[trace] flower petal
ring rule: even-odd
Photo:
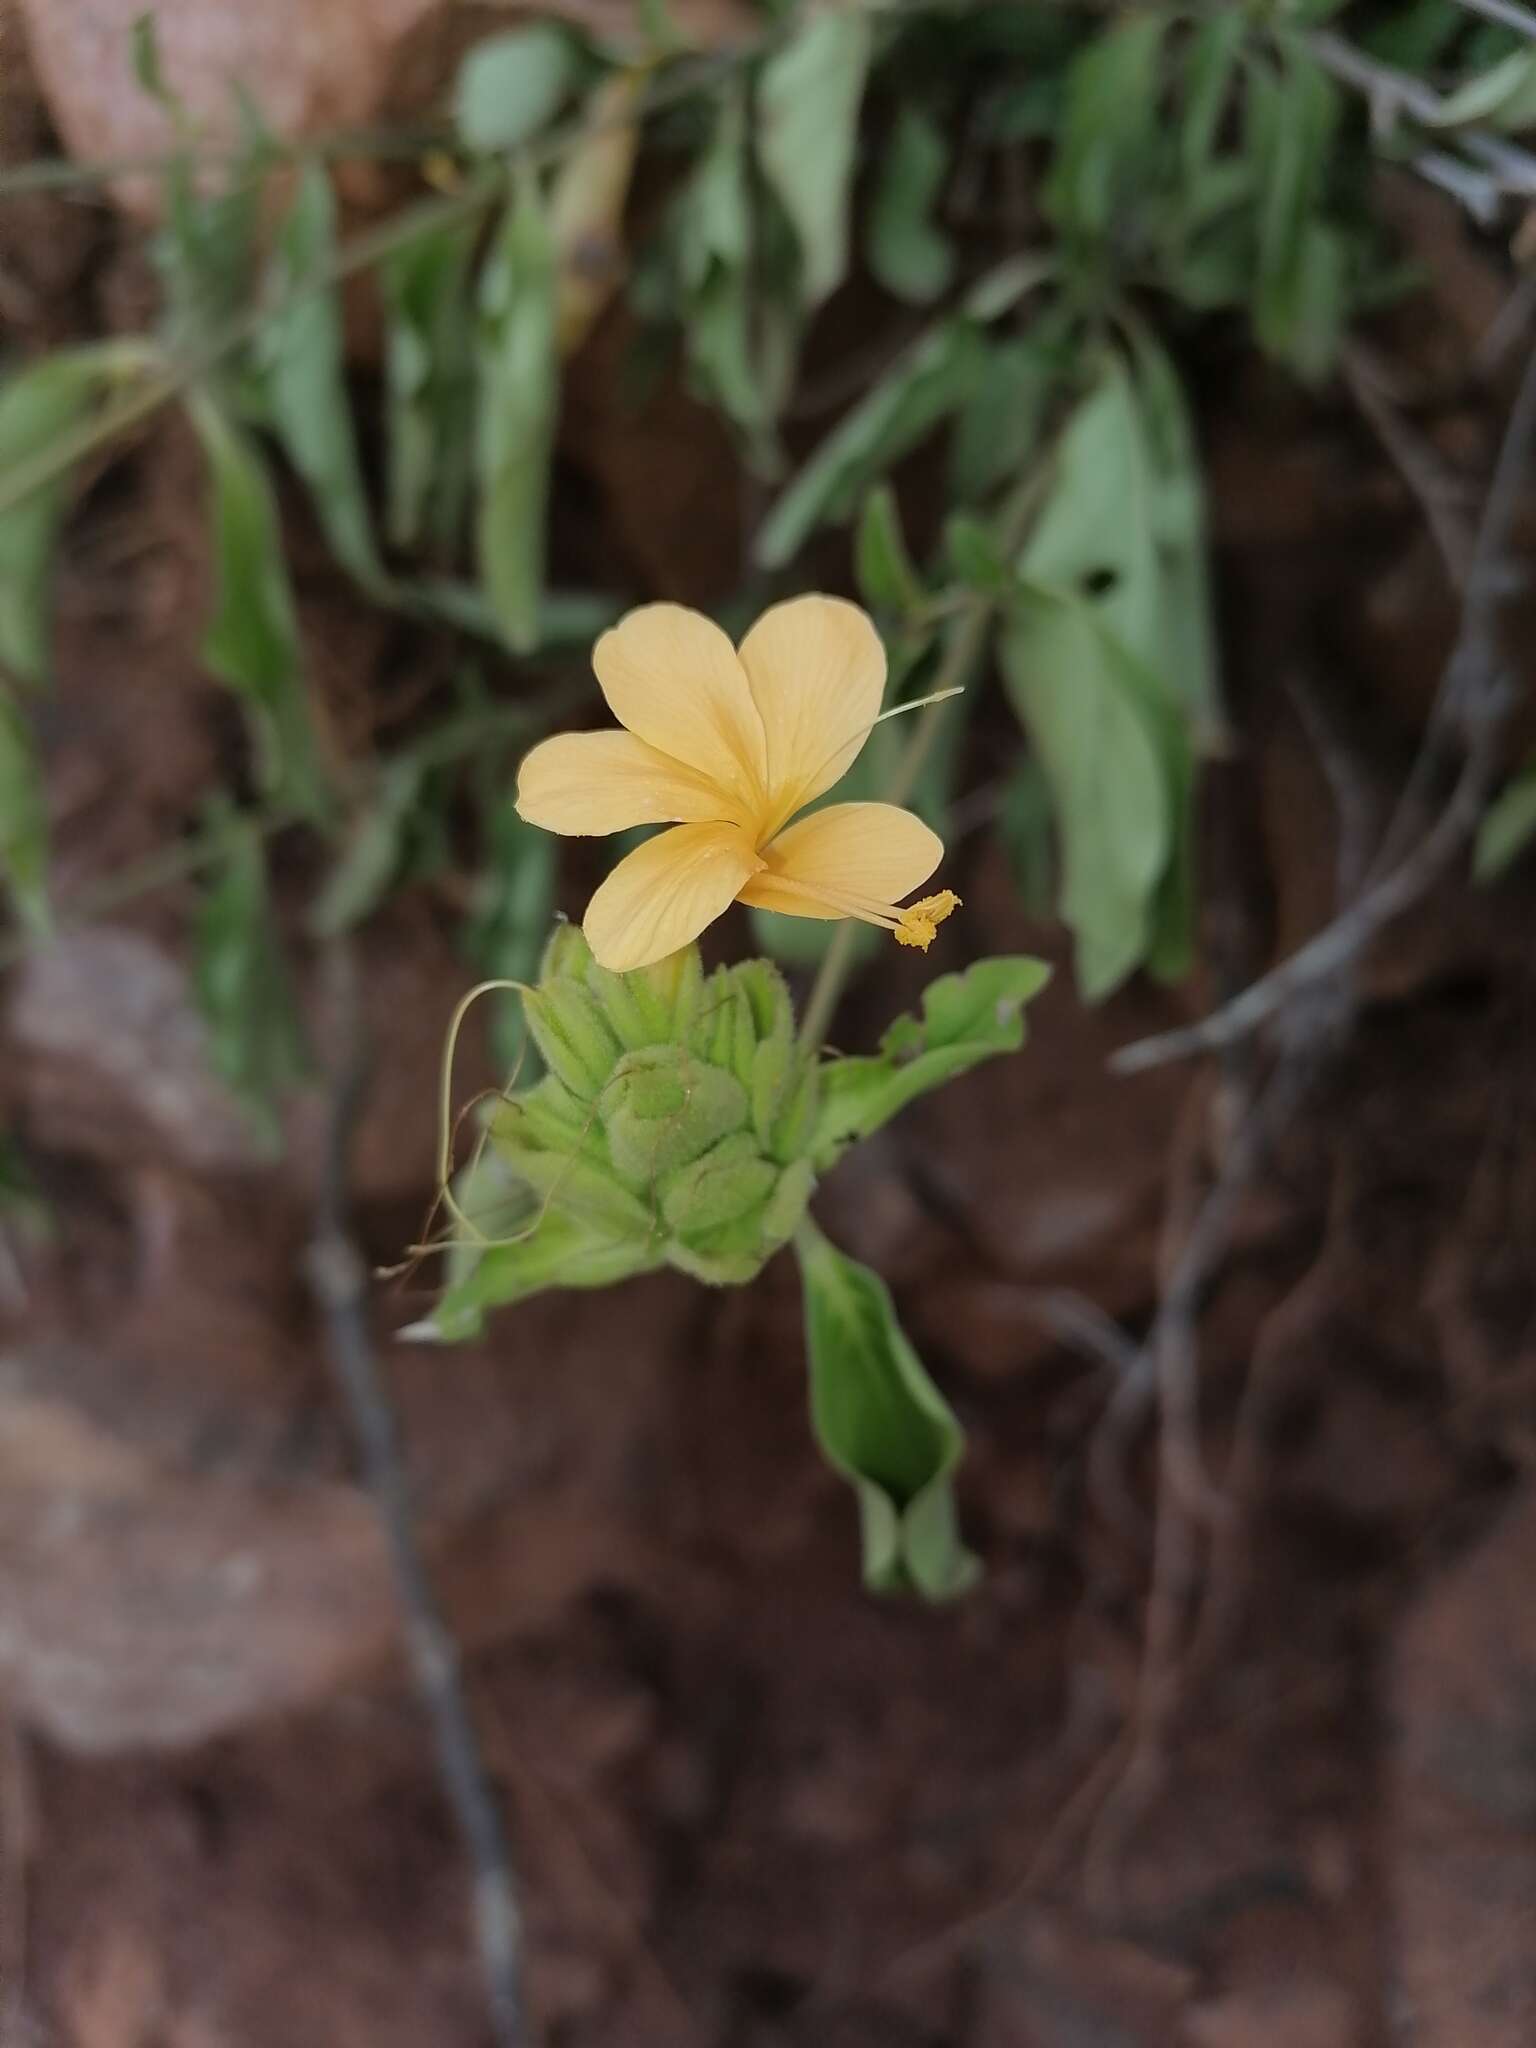
[[[591,899],[582,927],[598,964],[618,973],[652,964],[692,942],[706,926],[723,913],[761,863],[747,835],[737,826],[719,823],[680,824],[646,842],[619,862]]]
[[[764,851],[765,867],[740,890],[741,900],[754,906],[803,916],[836,918],[851,914],[842,904],[855,902],[889,908],[928,878],[943,857],[943,842],[921,819],[900,807],[879,803],[848,803],[828,806],[787,827]],[[821,889],[828,891],[826,907],[820,907],[800,891]],[[778,876],[801,886],[792,891],[775,886]]]
[[[621,724],[642,740],[716,784],[728,806],[715,811],[752,828],[761,814],[766,784],[766,753],[763,723],[739,659],[726,634],[704,615],[675,604],[656,603],[632,611],[597,641],[592,662],[606,700]]]
[[[710,780],[623,730],[555,736],[533,748],[522,762],[518,778],[517,811],[527,822],[551,831],[571,835],[613,833],[646,824],[719,820],[722,816],[723,797]]]
[[[886,652],[868,616],[855,604],[819,595],[809,595],[775,605],[763,614],[741,643],[740,658],[761,714],[767,741],[767,767],[771,831],[839,780],[855,760],[878,714],[886,678]]]

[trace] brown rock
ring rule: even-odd
[[[183,1745],[328,1692],[343,1674],[383,1646],[394,1627],[394,1600],[383,1546],[368,1502],[353,1488],[313,1481],[266,1487],[165,1469],[103,1433],[61,1402],[13,1400],[0,1407],[0,1681],[14,1709],[57,1741],[81,1752]]]

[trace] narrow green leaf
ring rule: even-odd
[[[537,645],[545,566],[548,487],[559,393],[556,323],[556,264],[545,209],[534,177],[522,178],[481,277],[479,305],[480,404],[476,448],[479,493],[476,528],[478,570],[506,643],[514,652],[527,653]]]
[[[1193,29],[1183,60],[1184,103],[1179,122],[1179,139],[1186,192],[1196,187],[1208,170],[1252,23],[1244,9],[1220,9]]]
[[[1058,444],[1052,493],[1018,564],[1025,578],[1087,603],[1131,656],[1161,681],[1171,702],[1179,705],[1206,745],[1216,745],[1222,731],[1206,580],[1203,486],[1177,376],[1149,338],[1138,349],[1136,377],[1118,355],[1106,356],[1096,384],[1068,421]]]
[[[1152,165],[1163,145],[1164,129],[1159,107],[1159,72],[1170,18],[1161,11],[1149,9],[1127,15],[1098,33],[1070,68],[1055,157],[1045,191],[1046,208],[1064,232],[1094,242],[1102,241],[1117,227],[1127,207],[1148,185]]]
[[[828,1166],[849,1143],[869,1136],[913,1101],[990,1058],[1019,1049],[1025,1041],[1024,1006],[1042,990],[1051,976],[1047,964],[1026,956],[1001,956],[976,962],[964,972],[940,977],[925,990],[921,1017],[902,1016],[884,1033],[878,1054],[827,1061],[821,1069],[822,1098],[812,1151],[819,1168]]]
[[[0,693],[0,874],[23,925],[33,933],[43,934],[50,926],[47,886],[48,825],[46,795],[31,724],[8,693]]]
[[[968,396],[986,347],[980,333],[968,319],[947,320],[922,338],[834,428],[771,507],[756,539],[755,558],[767,570],[786,566],[818,524],[847,520],[868,486],[961,405]]]
[[[957,255],[948,237],[934,225],[932,216],[942,192],[949,165],[949,148],[944,129],[917,105],[907,105],[899,114],[885,153],[869,213],[866,243],[870,267],[878,281],[893,295],[911,304],[927,304],[940,297],[952,283]]]
[[[1511,779],[1487,810],[1481,822],[1475,844],[1473,866],[1474,880],[1487,884],[1506,872],[1536,836],[1536,759],[1531,760]]]
[[[373,800],[358,817],[338,858],[310,909],[309,926],[315,937],[328,938],[359,925],[376,911],[406,865],[409,835],[428,764],[419,754],[409,753],[387,765]]]
[[[569,37],[554,23],[534,22],[478,42],[463,59],[455,86],[454,119],[459,138],[467,149],[485,153],[509,151],[529,140],[554,116],[575,81],[575,54]]]
[[[1032,585],[1015,601],[999,643],[1005,683],[1052,791],[1062,851],[1062,916],[1075,934],[1078,983],[1086,1000],[1097,1000],[1111,992],[1145,956],[1151,935],[1154,905],[1174,847],[1175,822],[1157,728],[1135,674],[1135,662],[1086,601]]]
[[[0,667],[18,681],[38,685],[46,680],[50,666],[52,572],[57,541],[73,482],[67,474],[50,481],[0,515]],[[109,344],[59,351],[17,371],[0,386],[0,476],[17,469],[83,423],[97,405],[121,366],[117,351]]]
[[[949,560],[961,582],[974,591],[994,595],[1005,593],[1012,580],[1012,569],[1002,554],[992,528],[985,522],[968,513],[956,512],[945,523],[945,547]]]
[[[826,1460],[853,1485],[860,1510],[865,1585],[879,1593],[913,1592],[933,1602],[955,1598],[975,1583],[981,1567],[960,1541],[952,1478],[965,1448],[961,1428],[898,1324],[888,1291],[878,1275],[840,1253],[807,1221],[795,1237],[802,1275],[813,1431]]]
[[[159,44],[157,19],[153,10],[147,10],[133,19],[129,33],[130,64],[136,82],[145,93],[166,108],[173,110],[178,106],[164,78]]]
[[[473,325],[467,300],[467,280],[477,232],[473,223],[449,225],[414,238],[388,256],[380,272],[388,315],[385,348],[388,532],[393,545],[404,548],[425,542],[438,556],[452,556],[462,530],[473,468],[475,377]]]
[[[1522,47],[1445,97],[1431,125],[1450,128],[1482,126],[1513,133],[1536,125],[1536,49]]]
[[[841,282],[847,271],[849,203],[859,130],[859,114],[871,50],[872,26],[867,16],[855,10],[829,11],[811,15],[762,70],[759,86],[758,154],[763,173],[795,227],[803,256],[803,299],[810,308],[820,304]]]
[[[271,487],[258,451],[206,392],[193,392],[187,411],[202,443],[213,481],[211,506],[216,574],[215,610],[204,637],[202,655],[212,673],[246,699],[256,723],[262,785],[271,796],[310,816],[323,815],[328,803],[306,697],[296,615],[282,547],[280,523]]]
[[[1046,409],[1062,379],[1063,367],[1056,354],[1033,339],[1010,338],[991,342],[977,363],[974,382],[959,414],[950,456],[949,473],[952,500],[973,505],[989,497],[1002,483],[1018,477],[1037,450]]]
[[[222,866],[210,884],[199,913],[195,933],[195,991],[208,1028],[210,1056],[217,1071],[245,1105],[257,1130],[274,1149],[280,1136],[276,1107],[285,1091],[307,1078],[310,1068],[303,1032],[268,894],[264,852],[260,836],[248,822],[230,818]]]
[[[1320,206],[1341,110],[1340,91],[1302,47],[1287,44],[1285,69],[1276,78],[1256,69],[1249,81],[1248,102],[1256,156],[1263,170],[1264,186],[1259,221],[1258,273],[1253,303],[1254,329],[1260,344],[1303,376],[1317,377],[1329,366],[1338,338],[1336,297],[1328,291],[1318,266],[1332,262],[1318,242]]]
[[[556,837],[527,823],[517,814],[514,790],[508,790],[486,818],[486,842],[463,942],[468,955],[487,978],[535,982],[552,919],[556,866]],[[520,1086],[537,1079],[541,1061],[524,1025],[521,1005],[513,995],[499,995],[492,1016],[491,1036],[498,1063],[506,1072],[517,1068]]]
[[[304,168],[278,235],[272,271],[273,314],[262,324],[255,351],[268,411],[286,454],[309,487],[318,516],[336,556],[364,587],[377,595],[389,583],[375,544],[346,388],[341,314],[336,286],[324,282],[331,274],[335,257],[335,204],[328,171],[313,161]]]
[[[866,495],[855,540],[855,574],[862,597],[871,608],[901,618],[918,611],[927,595],[907,550],[896,495],[888,483],[879,484]]]

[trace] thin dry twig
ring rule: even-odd
[[[347,1193],[349,1150],[361,1103],[368,1061],[355,966],[345,942],[336,942],[327,955],[328,990],[341,1056],[333,1080],[330,1135],[308,1264],[310,1281],[325,1322],[330,1363],[355,1430],[369,1488],[388,1540],[406,1643],[418,1691],[432,1724],[439,1772],[472,1862],[474,1922],[497,2048],[526,2048],[529,2041],[523,1999],[522,1926],[512,1862],[501,1814],[465,1697],[458,1648],[432,1585],[415,1529],[408,1476],[397,1421],[380,1371],[367,1318],[367,1266],[351,1234]]]
[[[1341,351],[1340,370],[1345,385],[1420,506],[1454,591],[1463,591],[1476,541],[1464,513],[1464,492],[1433,449],[1408,423],[1394,404],[1378,367],[1362,346],[1351,342]]]
[[[1199,1023],[1132,1043],[1111,1057],[1112,1070],[1125,1075],[1232,1045],[1276,1021],[1314,990],[1353,969],[1376,936],[1429,891],[1469,842],[1483,814],[1500,759],[1500,740],[1519,694],[1499,645],[1498,622],[1516,581],[1511,571],[1510,549],[1519,497],[1536,439],[1536,357],[1534,353],[1521,383],[1492,480],[1467,575],[1461,629],[1443,677],[1418,761],[1383,846],[1384,855],[1416,832],[1414,815],[1423,787],[1455,743],[1465,747],[1460,772],[1438,820],[1396,864],[1383,871],[1379,855],[1372,882],[1339,917],[1236,999]]]

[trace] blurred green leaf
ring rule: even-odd
[[[58,535],[68,502],[73,479],[65,474],[36,489],[0,515],[0,667],[21,682],[38,685],[46,681],[50,667],[52,571]],[[94,410],[120,367],[120,352],[113,343],[57,351],[17,371],[0,386],[0,477],[18,469],[83,423]]]
[[[1006,480],[1017,478],[1037,449],[1046,408],[1061,378],[1063,369],[1054,352],[1032,337],[990,342],[977,365],[975,379],[961,410],[951,448],[949,470],[950,490],[954,502],[971,505],[985,499]]]
[[[945,548],[950,562],[958,579],[971,590],[990,595],[1006,593],[1014,573],[1000,550],[992,528],[984,521],[963,511],[951,514],[945,525]]]
[[[862,598],[872,610],[901,618],[920,610],[927,594],[907,551],[896,494],[888,483],[881,483],[866,495],[855,540],[855,575]]]
[[[485,845],[471,910],[462,938],[467,954],[487,978],[535,983],[552,920],[558,848],[554,835],[526,823],[516,811],[515,791],[509,789],[490,811],[485,824]],[[520,1002],[514,995],[498,995],[492,1013],[491,1040],[498,1063],[507,1073],[516,1068],[520,1087],[537,1080],[541,1062],[536,1047],[525,1029]]]
[[[938,977],[924,992],[922,1014],[901,1016],[883,1035],[878,1054],[825,1062],[821,1070],[821,1099],[812,1153],[820,1170],[830,1165],[848,1144],[871,1135],[913,1101],[990,1058],[1021,1048],[1025,1040],[1024,1006],[1042,990],[1051,975],[1046,963],[1024,956],[1005,956],[980,960],[963,972]]]
[[[410,830],[429,763],[419,754],[412,751],[386,765],[374,796],[354,822],[338,858],[310,909],[309,926],[316,938],[332,937],[356,926],[376,911],[406,866]]]
[[[795,227],[803,256],[803,298],[809,308],[820,304],[842,281],[847,271],[850,192],[859,134],[859,115],[871,49],[872,27],[868,17],[853,9],[810,14],[782,48],[763,65],[758,85],[758,159],[764,176]]]
[[[869,212],[866,243],[869,265],[877,280],[893,295],[911,304],[927,304],[941,296],[953,280],[957,255],[948,237],[934,224],[933,214],[943,190],[951,153],[943,128],[918,106],[909,104],[900,111],[886,148]]]
[[[476,532],[478,571],[507,645],[516,653],[528,653],[538,644],[540,603],[544,584],[548,488],[560,391],[556,334],[556,268],[545,208],[532,173],[521,178],[481,276],[479,302],[480,405],[476,449],[479,491]]]
[[[869,485],[957,408],[969,394],[985,352],[985,342],[972,321],[960,317],[944,322],[917,342],[845,416],[809,458],[770,509],[757,536],[754,556],[762,568],[785,567],[818,524],[847,520]]]
[[[1523,46],[1479,76],[1469,80],[1444,98],[1432,125],[1451,128],[1478,126],[1512,132],[1536,126],[1536,50]]]
[[[1304,378],[1318,379],[1330,369],[1340,340],[1345,309],[1342,249],[1335,231],[1319,218],[1341,106],[1339,90],[1303,46],[1287,44],[1283,68],[1276,75],[1256,66],[1249,79],[1248,105],[1254,152],[1263,176],[1253,320],[1259,343]]]
[[[959,1540],[952,1476],[964,1452],[963,1432],[898,1324],[888,1291],[878,1275],[840,1253],[808,1222],[795,1236],[802,1276],[813,1431],[826,1460],[853,1485],[860,1510],[865,1586],[880,1593],[913,1592],[932,1602],[955,1598],[976,1582],[980,1566]]]
[[[451,556],[462,528],[472,474],[475,385],[473,330],[467,302],[467,280],[477,232],[473,222],[436,228],[392,251],[379,272],[388,313],[385,348],[388,437],[388,532],[393,544],[403,548],[426,542],[438,556]]]
[[[197,431],[211,471],[213,540],[216,570],[215,607],[202,644],[202,656],[213,674],[245,698],[256,721],[262,786],[270,796],[311,817],[322,817],[329,805],[307,703],[296,615],[284,556],[277,507],[263,463],[253,443],[227,418],[209,394],[195,390],[188,403],[188,415]]]
[[[244,1104],[265,1142],[275,1150],[281,1136],[276,1111],[283,1092],[307,1078],[310,1066],[287,965],[270,904],[262,840],[250,822],[230,816],[220,865],[206,893],[197,918],[194,939],[194,980],[198,1001],[208,1028],[210,1057],[216,1070]]]
[[[194,152],[186,134],[167,160],[164,175],[163,221],[150,242],[150,253],[166,298],[160,326],[174,349],[195,349],[249,304],[262,222],[266,176],[278,156],[275,144],[247,99],[241,99],[241,142],[222,167],[220,183],[212,189],[200,182]],[[217,380],[222,388],[239,385],[239,365],[220,369]],[[185,126],[179,111],[172,110],[179,129]]]
[[[470,49],[460,67],[455,88],[453,120],[464,147],[483,153],[510,151],[530,139],[554,116],[576,80],[575,51],[568,35],[552,22],[534,22],[482,40]]]
[[[709,140],[677,202],[673,216],[677,279],[690,375],[699,394],[722,410],[744,435],[752,461],[766,473],[777,463],[775,422],[790,387],[799,335],[800,314],[781,255],[767,240],[768,221],[754,221],[746,107],[739,85],[720,91]]]
[[[1510,780],[1489,807],[1481,821],[1475,843],[1473,866],[1474,880],[1487,884],[1503,874],[1524,851],[1536,834],[1536,759],[1532,759]]]
[[[1092,609],[1132,656],[1163,683],[1170,701],[1180,705],[1204,744],[1213,744],[1222,730],[1207,590],[1202,481],[1177,376],[1161,351],[1147,337],[1138,343],[1136,373],[1116,354],[1104,357],[1095,385],[1070,418],[1058,444],[1052,493],[1018,564],[1025,578],[1081,600]]]
[[[1077,977],[1084,999],[1094,1001],[1110,993],[1145,956],[1152,935],[1155,904],[1175,846],[1176,823],[1162,749],[1163,738],[1146,701],[1157,689],[1144,686],[1133,659],[1086,600],[1032,585],[1021,591],[1004,626],[999,650],[1006,686],[1052,792],[1061,849],[1062,879],[1061,914],[1075,935]]]
[[[337,557],[365,589],[379,595],[389,584],[376,545],[361,472],[346,385],[340,304],[335,283],[327,283],[335,261],[335,204],[329,176],[323,164],[312,162],[303,169],[277,239],[271,279],[274,311],[261,327],[255,350],[270,416],[286,454],[309,487],[320,522]]]
[[[1152,181],[1150,169],[1163,150],[1166,127],[1160,107],[1160,72],[1169,16],[1150,8],[1127,15],[1101,30],[1071,66],[1052,167],[1044,193],[1046,208],[1063,232],[1096,243],[1106,240]]]
[[[1041,919],[1050,917],[1056,879],[1052,840],[1052,807],[1050,786],[1038,762],[1025,753],[1012,765],[997,816],[997,828],[1025,914]]]
[[[174,109],[177,104],[166,83],[162,67],[156,18],[153,10],[147,10],[133,19],[129,33],[129,52],[131,69],[136,82],[145,93],[167,109]]]
[[[48,814],[45,789],[31,724],[8,693],[0,691],[0,874],[23,925],[34,934],[46,933],[51,922],[47,893]]]
[[[1253,23],[1242,8],[1224,8],[1198,23],[1191,32],[1182,60],[1183,103],[1178,119],[1178,135],[1186,195],[1193,194],[1208,175],[1222,124],[1239,72],[1239,63]]]

